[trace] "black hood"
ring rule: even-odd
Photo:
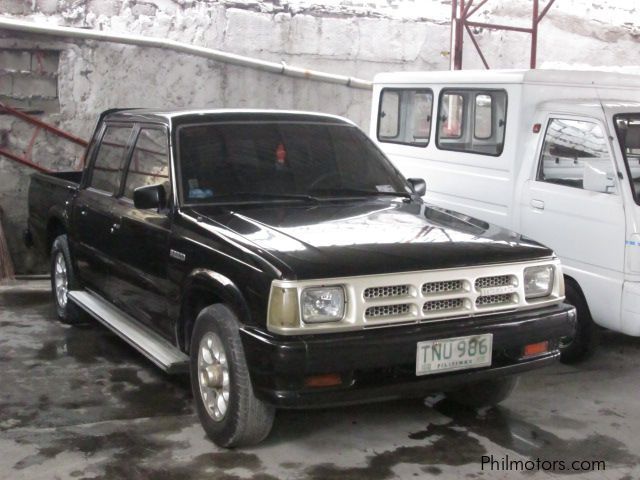
[[[199,218],[201,222],[223,225],[249,241],[259,253],[266,252],[281,263],[284,277],[302,279],[337,277],[448,268],[523,261],[553,256],[551,250],[516,233],[467,216],[422,203],[380,199],[373,199],[368,201],[340,202],[325,202],[318,204],[254,204],[230,207],[214,206],[198,206],[184,212]]]

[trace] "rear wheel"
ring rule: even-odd
[[[600,332],[599,328],[592,320],[588,307],[584,298],[577,288],[567,282],[565,288],[566,301],[571,304],[576,308],[577,316],[576,330],[573,337],[562,338],[560,347],[561,351],[561,362],[568,364],[577,363],[590,357],[595,351],[599,342]]]
[[[51,253],[51,285],[58,318],[62,323],[71,324],[76,324],[83,321],[83,313],[75,304],[69,301],[68,296],[69,291],[78,288],[78,284],[72,264],[66,235],[59,235],[53,243]]]
[[[275,409],[257,398],[254,394],[239,333],[239,322],[233,312],[225,305],[217,304],[205,308],[198,316],[191,339],[190,356],[191,384],[198,414],[203,427],[208,436],[219,446],[228,448],[258,444],[269,434],[274,421]]]
[[[515,376],[508,376],[501,378],[486,380],[465,385],[457,390],[447,393],[448,398],[458,404],[473,408],[479,408],[497,405],[510,396],[517,386],[519,382],[519,377]]]

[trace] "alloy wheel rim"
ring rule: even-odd
[[[213,332],[207,332],[202,338],[199,345],[198,356],[198,382],[201,398],[207,412],[214,421],[218,422],[223,420],[228,410],[230,393],[229,368],[226,355],[223,344],[219,336]]]
[[[58,305],[62,308],[66,307],[68,299],[68,273],[66,263],[63,255],[60,251],[56,256],[54,266],[54,282],[55,294]]]

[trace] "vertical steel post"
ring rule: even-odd
[[[535,70],[536,66],[537,48],[538,25],[539,21],[538,17],[539,13],[539,0],[533,0],[533,13],[532,17],[531,38],[530,68]]]
[[[452,0],[452,16],[450,66],[450,70],[460,70],[462,66],[464,20],[465,0]]]

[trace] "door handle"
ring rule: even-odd
[[[110,233],[114,233],[120,229],[121,225],[117,223],[115,223],[111,226],[110,231]]]
[[[544,210],[545,206],[545,205],[544,201],[539,200],[535,199],[532,199],[530,203],[533,208],[541,210]]]

